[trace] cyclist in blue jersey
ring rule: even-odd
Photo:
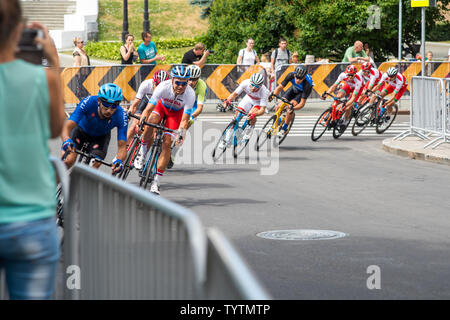
[[[123,162],[127,153],[126,147],[128,118],[126,113],[119,104],[123,99],[122,90],[116,84],[108,83],[101,86],[97,96],[89,96],[83,99],[78,105],[64,126],[61,134],[63,154],[68,148],[73,151],[74,147],[80,149],[85,142],[90,143],[88,152],[103,160],[106,156],[111,135],[111,130],[117,126],[118,153],[113,161],[112,169],[113,173],[119,173],[123,168]],[[65,164],[69,169],[75,162],[77,157],[77,153],[71,152],[65,159]],[[95,162],[93,167],[97,168],[102,164],[99,162]]]
[[[306,66],[302,65],[298,65],[293,72],[288,74],[280,85],[279,84],[269,97],[269,101],[272,101],[274,95],[279,95],[282,89],[290,83],[292,85],[283,95],[283,97],[289,100],[294,106],[293,108],[288,108],[286,116],[285,123],[279,133],[279,135],[283,136],[287,129],[293,117],[293,111],[302,109],[305,105],[306,101],[311,94],[314,83],[311,77],[307,72]]]

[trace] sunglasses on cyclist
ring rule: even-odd
[[[116,109],[119,105],[119,103],[108,103],[108,102],[101,99],[102,100],[100,100],[103,107],[111,109]]]
[[[252,83],[250,85],[253,87],[257,89],[261,87],[260,86]]]
[[[304,77],[300,77],[302,78],[295,76],[295,79],[302,80],[306,78]]]
[[[183,86],[183,87],[187,85],[187,80],[186,82],[182,81],[174,81],[174,83],[178,86]]]
[[[356,75],[354,74],[347,74],[347,77],[354,77]]]

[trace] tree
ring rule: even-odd
[[[212,5],[209,19],[210,27],[205,38],[208,46],[217,50],[213,61],[224,63],[235,63],[239,48],[244,47],[246,39],[250,37],[255,39],[255,49],[260,53],[266,52],[273,48],[277,47],[279,37],[284,36],[288,41],[288,47],[290,51],[298,51],[302,60],[307,54],[330,58],[335,61],[341,61],[345,50],[357,40],[369,43],[374,52],[376,61],[383,61],[390,55],[396,56],[398,51],[398,0],[251,0],[215,0]],[[410,7],[410,0],[403,0],[403,41],[406,51],[414,54],[417,49],[415,45],[420,38],[421,32],[421,9]],[[427,32],[432,32],[437,22],[445,21],[442,13],[449,4],[450,0],[443,0],[438,3],[438,8],[430,8],[426,10]],[[380,29],[371,29],[368,23],[370,17],[379,12]],[[373,5],[377,6],[377,10],[370,10]]]
[[[202,7],[203,7],[201,18],[204,19],[209,16],[211,6],[214,1],[215,0],[190,0],[190,4],[192,5],[196,5]]]

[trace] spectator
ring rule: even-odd
[[[267,54],[262,54],[261,57],[261,61],[259,64],[263,67],[265,68],[269,82],[269,86],[268,88],[270,92],[274,78],[274,76],[272,72],[271,64],[269,61],[269,55]]]
[[[425,69],[425,76],[431,76],[434,70],[433,69],[433,65],[432,63],[428,63],[426,62]],[[425,58],[425,61],[431,62],[433,58],[433,53],[432,51],[428,51],[426,54]]]
[[[81,38],[77,37],[73,38],[73,42],[75,46],[75,48],[73,52],[73,58],[74,62],[73,66],[77,67],[84,66],[88,66],[90,65],[90,61],[89,57],[83,48],[84,46],[84,42]]]
[[[294,52],[292,55],[292,62],[293,64],[297,64],[299,63],[298,59],[299,55],[298,52]]]
[[[157,54],[157,49],[155,44],[152,40],[151,42],[152,36],[150,32],[143,31],[141,35],[142,37],[143,43],[138,47],[137,51],[140,59],[140,63],[143,64],[152,64],[156,65],[156,60],[159,60],[163,62],[166,60],[165,56]]]
[[[210,53],[210,51],[206,49],[205,45],[201,43],[197,43],[194,47],[194,48],[186,52],[184,55],[181,63],[184,64],[194,64],[200,67],[202,67],[206,62],[206,60]]]
[[[426,58],[425,61],[431,61],[433,58],[433,53],[432,51],[428,51],[426,54]]]
[[[450,63],[450,49],[449,47],[448,54],[448,60]]]
[[[138,54],[134,46],[134,36],[131,34],[127,34],[125,38],[125,44],[121,46],[120,50],[121,56],[121,64],[133,64],[133,61],[136,61]]]
[[[64,122],[64,111],[58,54],[49,35],[47,28],[38,23],[34,23],[28,27],[43,30],[43,38],[36,38],[36,42],[42,45],[44,55],[51,67],[47,68],[37,65],[33,65],[15,57],[15,53],[23,27],[22,12],[19,0],[0,0],[0,93],[0,127],[3,131],[0,135],[0,149],[5,152],[0,152],[0,269],[4,269],[10,299],[51,299],[54,289],[59,256],[59,243],[55,218],[56,205],[55,196],[56,189],[55,174],[49,159],[48,138],[59,136]]]
[[[370,49],[369,44],[370,43],[366,42],[364,44],[364,50],[366,54],[371,60],[370,62],[373,64],[374,62],[374,55],[372,50]]]
[[[272,53],[271,58],[271,73],[275,75],[276,75],[276,73],[282,65],[286,64],[290,64],[292,63],[292,59],[291,54],[287,48],[287,40],[283,38],[280,38],[279,43],[279,48],[275,49]]]
[[[363,49],[363,43],[360,41],[356,41],[353,46],[348,48],[345,53],[342,62],[356,63],[369,62],[370,62],[370,57],[368,57],[366,53]]]
[[[417,53],[416,56],[416,61],[422,61],[422,57],[420,53]]]
[[[255,50],[253,49],[254,45],[254,40],[250,38],[246,40],[246,48],[240,50],[238,55],[237,62],[238,65],[242,64],[245,65],[252,65],[260,63],[259,57],[258,56]]]

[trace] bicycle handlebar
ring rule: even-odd
[[[89,158],[93,159],[97,162],[99,162],[107,166],[111,167],[113,163],[109,163],[101,159],[96,158],[94,155],[86,153],[80,150],[76,149],[73,150],[75,151],[72,151],[68,148],[65,152],[61,159],[63,161],[65,160],[70,152],[74,152],[87,158]]]
[[[285,103],[293,107],[293,105],[290,101],[285,98],[275,94],[272,94],[272,96],[277,98],[278,99],[279,99]]]
[[[167,128],[168,127],[162,126],[164,125],[150,123],[144,120],[143,120],[141,124],[156,128],[164,131],[172,132],[178,134],[179,134],[179,131]],[[128,113],[128,116],[134,118],[138,120],[141,120],[141,117],[137,116],[134,114]],[[142,130],[141,126],[140,129],[141,130]]]
[[[331,94],[327,93],[329,92],[324,92],[322,95],[322,97],[329,96],[332,98],[334,99],[332,100],[338,101],[345,104],[347,101],[340,99]]]
[[[382,99],[380,98],[384,98],[377,92],[375,92],[369,89],[368,89],[365,91],[373,94],[375,94],[378,98]]]

